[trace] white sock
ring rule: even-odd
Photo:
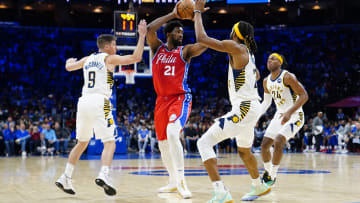
[[[161,154],[161,156],[163,163],[167,170],[169,174],[169,183],[172,184],[176,184],[177,170],[176,172],[174,164],[172,161],[170,154],[168,140],[162,140],[164,141],[159,141],[159,147]]]
[[[184,180],[184,159],[183,148],[182,146],[179,138],[181,129],[180,121],[179,120],[174,123],[172,123],[168,124],[167,131],[167,135],[169,146],[170,155],[178,174],[177,181],[180,183],[181,180]]]
[[[273,165],[271,170],[270,175],[273,180],[276,178],[277,172],[279,168],[280,165]]]
[[[271,172],[271,168],[272,164],[270,161],[265,163],[264,161],[264,168],[269,174]]]
[[[104,166],[104,164],[101,168],[100,173],[102,173],[108,175],[109,173],[109,166]]]
[[[224,185],[223,181],[219,180],[221,181],[218,181],[212,182],[213,187],[215,191],[225,191],[226,190]]]
[[[70,164],[72,163],[67,163],[66,166],[64,173],[67,177],[71,178],[72,176],[73,171],[74,169],[74,165]]]
[[[260,176],[258,178],[252,179],[251,178],[252,184],[253,186],[257,186],[261,185],[261,181]]]

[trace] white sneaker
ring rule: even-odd
[[[178,182],[177,189],[177,190],[179,194],[183,199],[187,199],[192,197],[192,193],[189,190],[186,184],[185,180],[181,180],[179,184]]]
[[[98,177],[95,179],[95,183],[99,186],[103,188],[105,193],[110,196],[116,195],[116,190],[112,184],[110,183],[108,175],[104,175],[106,174],[100,172]]]
[[[55,182],[56,186],[62,190],[66,193],[74,195],[75,193],[74,189],[72,185],[72,180],[69,176],[68,178],[65,174],[62,174],[59,179]]]
[[[172,183],[169,183],[169,184],[158,189],[158,193],[172,193],[177,191],[177,187],[176,184]]]
[[[23,151],[22,154],[23,157],[26,157],[27,154],[26,151]]]

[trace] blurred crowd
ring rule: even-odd
[[[108,30],[96,30],[20,27],[0,27],[0,35],[4,40],[0,43],[3,47],[0,52],[0,155],[37,154],[42,155],[68,153],[75,141],[75,130],[76,102],[81,93],[82,81],[82,71],[72,72],[65,72],[64,65],[66,58],[71,57],[81,58],[97,49],[84,49],[84,44],[90,41],[95,45],[96,35]],[[259,92],[262,97],[262,79],[267,76],[266,61],[271,52],[278,52],[284,55],[289,64],[288,70],[294,73],[307,90],[310,99],[304,107],[306,124],[294,139],[291,139],[285,149],[295,152],[320,151],[335,152],[360,152],[360,129],[359,122],[360,108],[351,108],[337,109],[326,107],[326,105],[346,97],[359,95],[360,47],[360,25],[342,26],[311,27],[256,30],[255,35],[259,50],[255,56],[257,65],[261,73],[259,84]],[[189,83],[193,93],[193,109],[181,137],[182,142],[187,152],[196,152],[196,141],[206,131],[216,118],[223,115],[230,110],[227,89],[227,76],[228,60],[226,54],[208,50],[204,54],[192,60],[189,75]],[[153,115],[156,97],[151,78],[136,78],[136,85],[126,85],[123,78],[116,78],[116,117],[120,132],[126,139],[128,151],[145,152],[158,152]],[[253,150],[258,151],[264,133],[276,109],[272,106],[265,115],[260,119],[256,128]],[[236,141],[229,138],[215,147],[220,152],[236,152]],[[231,30],[211,30],[208,35],[221,39],[227,39]],[[185,31],[184,44],[195,42],[193,31]]]

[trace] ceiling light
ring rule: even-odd
[[[286,12],[287,10],[287,8],[282,6],[283,7],[281,7],[277,10],[280,12]]]

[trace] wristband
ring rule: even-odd
[[[192,12],[197,13],[201,13],[201,11],[199,10],[195,10]]]

